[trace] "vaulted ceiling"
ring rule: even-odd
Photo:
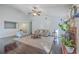
[[[58,17],[63,16],[63,17],[69,14],[69,8],[73,5],[69,4],[12,4],[9,6],[11,6],[19,10],[24,13],[26,14],[24,15],[28,15],[29,12],[31,12],[33,7],[36,6],[40,9],[41,9],[43,14],[48,15],[46,14],[53,16],[60,16]],[[62,15],[59,15],[60,14]],[[30,15],[29,14],[29,16],[30,16]]]

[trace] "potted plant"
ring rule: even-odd
[[[73,53],[75,44],[74,45],[74,41],[72,39],[68,39],[64,37],[62,37],[62,42],[64,45],[68,53]]]
[[[63,22],[65,23],[59,24],[59,27],[62,29],[60,30],[67,31],[69,30],[69,24],[67,22]]]
[[[74,50],[74,46],[75,46],[74,42],[71,38],[70,34],[69,29],[70,26],[69,26],[68,22],[63,22],[65,23],[59,24],[60,29],[66,33],[62,34],[61,38],[62,42],[65,47],[67,51],[67,53],[72,53]]]

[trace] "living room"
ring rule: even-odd
[[[61,39],[58,37],[60,37],[63,31],[60,30],[59,25],[60,24],[62,24],[70,19],[71,19],[71,17],[70,13],[73,5],[71,4],[1,4],[0,7],[0,34],[1,32],[0,37],[0,53],[4,54],[5,53],[12,54],[16,53],[14,54],[29,54],[33,53],[36,54],[34,53],[39,54],[39,53],[43,54],[41,53],[50,54],[48,53],[53,54],[60,54],[64,53],[62,54],[69,53],[67,52],[68,51],[64,52],[65,48],[62,49],[64,49],[62,52]],[[75,53],[79,53],[76,48],[76,51],[78,52],[72,52]],[[74,19],[79,19],[77,18],[76,18]],[[77,24],[76,26],[78,27]],[[76,22],[78,22],[77,20]],[[23,49],[24,47],[24,51]],[[73,17],[73,14],[72,15]],[[48,40],[45,40],[46,39]],[[16,42],[18,43],[15,43]],[[20,47],[17,47],[18,46]],[[75,48],[74,49],[75,51]]]

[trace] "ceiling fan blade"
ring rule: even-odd
[[[28,14],[32,14],[32,12],[28,12]]]
[[[38,13],[36,14],[39,16],[42,14]]]
[[[33,8],[34,9],[38,9],[35,5]]]
[[[38,11],[38,13],[43,13],[40,11]]]

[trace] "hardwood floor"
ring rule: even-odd
[[[47,54],[45,51],[38,48],[37,48],[27,45],[22,44],[15,49],[7,53],[8,54]],[[52,54],[61,54],[62,52],[60,47],[56,45],[53,45]]]
[[[42,50],[38,48],[28,45],[18,42],[17,45],[19,46],[13,50],[12,50],[6,53],[9,54],[47,54],[45,50]],[[55,44],[52,45],[52,51],[51,49],[52,54],[61,54],[62,52],[60,46],[55,43]]]
[[[13,50],[7,53],[10,54],[46,54],[46,52],[45,51],[38,48],[37,48],[27,45],[22,44],[22,45]]]

